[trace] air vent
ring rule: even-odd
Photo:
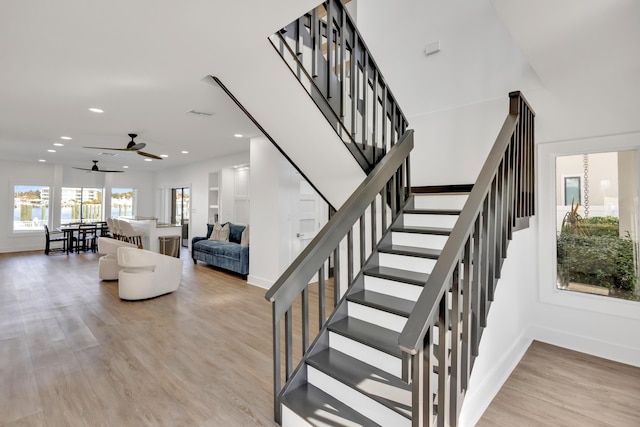
[[[184,114],[191,115],[201,117],[210,117],[214,115],[214,113],[205,112],[191,109]]]

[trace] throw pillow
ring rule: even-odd
[[[229,241],[229,225],[228,223],[223,226],[218,223],[215,223],[209,240],[218,241]]]
[[[242,246],[249,246],[250,235],[249,234],[249,225],[247,225],[245,229],[242,233],[240,244]]]

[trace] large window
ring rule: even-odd
[[[135,190],[132,188],[112,188],[111,197],[111,203],[109,215],[111,218],[135,216]]]
[[[556,218],[557,283],[559,289],[633,300],[639,300],[638,271],[638,176],[637,151],[626,151],[560,156],[556,157],[556,188],[563,187],[564,197],[557,195]]]
[[[103,188],[76,188],[62,187],[61,196],[61,224],[80,222],[84,222],[101,221],[103,217],[102,212],[102,206]]]
[[[39,186],[17,185],[14,187],[13,220],[13,231],[43,230],[43,224],[48,223],[49,217],[49,201],[50,192],[48,186]]]

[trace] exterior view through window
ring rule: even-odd
[[[556,157],[556,201],[557,285],[560,289],[639,301],[640,291],[638,284],[638,159],[636,150],[619,152],[595,153]]]
[[[129,217],[134,216],[135,198],[133,188],[112,188],[111,197],[111,205],[108,217],[114,218],[123,217]]]
[[[13,231],[20,231],[43,230],[43,224],[47,223],[49,219],[49,210],[50,192],[48,186],[43,186],[15,185],[14,190],[13,217]]]
[[[64,224],[80,222],[93,222],[102,220],[102,198],[103,192],[102,188],[76,188],[62,187],[61,196],[61,223]]]

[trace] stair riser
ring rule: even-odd
[[[348,311],[349,317],[351,317],[371,323],[398,332],[402,332],[407,319],[401,316],[349,301],[348,304]]]
[[[307,376],[309,383],[320,389],[349,406],[353,408],[358,408],[358,412],[362,413],[375,422],[383,426],[405,426],[409,427],[411,424],[410,420],[371,399],[354,389],[324,373],[310,366],[307,366]]]
[[[416,301],[423,289],[423,287],[400,282],[393,281],[371,276],[364,276],[364,289],[393,296],[400,298]]]
[[[405,226],[431,227],[446,228],[453,228],[457,220],[458,216],[456,215],[446,215],[424,214],[403,214],[403,222]]]
[[[416,209],[442,209],[461,210],[466,202],[468,196],[466,195],[416,195],[414,199],[414,205]]]
[[[291,410],[285,405],[282,405],[282,412],[281,427],[313,427],[313,425],[309,423],[301,417]]]
[[[394,245],[398,245],[418,247],[434,249],[442,249],[447,241],[448,236],[427,234],[398,232],[392,232],[392,242]]]
[[[379,253],[379,266],[388,267],[423,273],[430,273],[435,265],[436,260],[416,257],[384,253]]]
[[[351,356],[396,376],[400,377],[402,370],[402,364],[400,359],[378,350],[330,331],[329,336],[329,346],[341,352]]]

